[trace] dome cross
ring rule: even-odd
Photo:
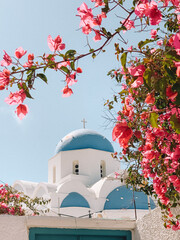
[[[80,122],[83,122],[83,127],[85,130],[85,124],[88,122],[83,118],[84,119]]]

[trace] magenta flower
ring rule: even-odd
[[[69,85],[65,86],[62,90],[63,94],[62,96],[64,97],[68,97],[72,95],[73,93],[72,89],[67,86]]]
[[[101,35],[99,31],[100,30],[94,30],[95,32],[95,37],[93,39],[95,42],[101,40]]]
[[[15,113],[16,113],[20,120],[21,120],[25,117],[29,110],[27,105],[20,104],[16,109]]]
[[[23,89],[21,89],[21,90],[14,93],[10,93],[10,94],[6,99],[5,97],[5,102],[10,105],[22,104],[26,97],[26,95]]]
[[[4,67],[11,65],[12,64],[12,60],[10,56],[4,51],[6,50],[3,50],[5,54],[4,53],[3,59],[0,63],[1,66],[6,66]]]
[[[10,72],[8,69],[5,69],[1,72],[0,73],[0,86],[7,86],[9,83],[9,81],[10,79],[9,80]]]
[[[151,32],[151,38],[156,38],[157,34],[157,30],[152,29]]]
[[[51,36],[52,35],[49,35],[47,41],[48,41],[48,45],[51,51],[60,51],[65,49],[65,45],[66,44],[62,43],[62,39],[59,35],[53,40]]]
[[[15,52],[15,56],[19,59],[25,55],[27,51],[28,50],[24,51],[25,50],[21,47],[20,47],[16,49]]]
[[[131,88],[137,88],[143,84],[144,83],[143,78],[144,77],[139,77],[131,84]]]

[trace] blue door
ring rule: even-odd
[[[101,230],[81,229],[70,229],[40,228],[30,228],[29,233],[29,240],[132,240],[131,231],[119,230]]]

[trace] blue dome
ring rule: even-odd
[[[72,132],[65,136],[58,144],[55,152],[56,154],[62,151],[66,151],[84,149],[89,149],[87,148],[93,149],[110,152],[114,152],[113,146],[112,145],[105,137],[98,133],[94,131],[86,129],[80,129]]]
[[[116,209],[134,209],[133,192],[132,186],[131,188],[127,188],[126,186],[120,186],[115,189],[107,196],[106,201],[104,207],[105,210]],[[148,210],[148,200],[147,196],[144,192],[140,192],[134,191],[134,198],[136,206],[136,209],[141,209]],[[155,204],[151,198],[150,199],[150,203],[151,209],[154,209],[156,207]]]

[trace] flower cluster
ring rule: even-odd
[[[102,18],[106,18],[106,14],[103,12],[102,12],[95,17],[92,12],[92,9],[87,7],[86,3],[82,3],[82,5],[77,9],[78,13],[78,17],[79,15],[81,19],[80,26],[81,28],[82,26],[82,32],[87,35],[93,30],[95,33],[94,41],[98,41],[101,40],[101,35],[103,34],[99,31],[101,30],[94,29],[95,26],[100,26],[102,22]],[[92,2],[96,2],[96,7],[104,5],[105,4],[101,1],[95,1],[95,0]]]
[[[8,184],[3,185],[2,183],[0,186],[0,214],[16,215],[21,216],[25,215],[27,212],[32,214],[33,215],[38,215],[43,212],[42,210],[38,210],[38,205],[42,205],[44,206],[50,201],[48,200],[44,200],[40,198],[31,199],[27,196],[22,193],[18,192],[10,186],[8,186]],[[48,209],[44,211],[46,212],[49,210]],[[28,210],[29,208],[29,212]]]

